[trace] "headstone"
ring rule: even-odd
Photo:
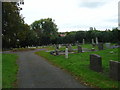
[[[58,45],[55,45],[55,54],[58,55],[59,55],[58,49],[59,49]]]
[[[92,39],[92,44],[96,44],[94,42],[94,39]]]
[[[99,43],[98,45],[98,49],[101,50],[103,50],[103,43]]]
[[[59,47],[60,50],[61,46],[60,43],[58,47]]]
[[[55,45],[57,46],[54,48],[59,49],[59,45]]]
[[[98,46],[98,38],[96,36],[96,43]]]
[[[73,51],[71,44],[68,46],[68,51],[71,52]]]
[[[77,41],[76,44],[77,45],[80,43]]]
[[[82,48],[79,44],[78,47],[78,53],[82,52]]]
[[[94,48],[95,46],[94,39],[92,39],[92,44]]]
[[[65,53],[65,58],[68,58],[68,48],[66,48]]]
[[[97,72],[102,72],[102,60],[100,56],[95,54],[91,54],[90,57],[90,69],[91,69]]]
[[[83,39],[83,44],[85,44],[85,39]]]
[[[111,43],[105,43],[106,48],[110,49],[111,47],[111,45],[110,47]]]
[[[57,48],[55,51],[56,55],[59,55],[59,52]]]
[[[110,60],[109,63],[110,67],[110,71],[109,75],[110,73],[110,78],[114,79],[115,80],[120,81],[120,62],[116,61],[114,61]]]

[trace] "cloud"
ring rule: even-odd
[[[80,5],[80,7],[92,8],[96,8],[104,5],[106,3],[102,2],[82,2]]]
[[[78,3],[79,8],[80,7],[89,8],[97,8],[103,6],[109,2],[111,1],[109,0],[78,0],[80,1],[76,0]]]
[[[29,24],[33,23],[36,20],[38,20],[42,18],[49,18],[47,17],[54,19],[59,29],[59,31],[66,31],[81,30],[85,30],[89,29],[90,26],[95,27],[99,29],[105,30],[107,28],[112,29],[110,28],[115,27],[118,25],[116,21],[118,15],[117,11],[118,13],[118,1],[116,0],[28,0],[24,0],[25,4],[21,7],[23,7],[23,9],[21,12],[25,18],[25,22]]]

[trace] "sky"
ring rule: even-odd
[[[98,30],[102,30],[111,29],[115,27],[118,27],[118,3],[120,0],[24,0],[24,5],[21,5],[22,9],[20,13],[21,13],[24,18],[25,16],[25,23],[29,24],[28,25],[32,24],[35,20],[39,20],[45,18],[51,18],[55,20],[55,22],[53,22],[57,25],[59,33],[60,32],[84,30],[89,30],[90,27],[94,27]]]

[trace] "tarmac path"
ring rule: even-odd
[[[52,65],[43,58],[39,56],[34,54],[35,50],[34,51],[30,51],[18,52],[17,53],[19,56],[18,62],[17,62],[19,66],[18,77],[18,88],[86,88],[86,86],[80,84],[79,81],[75,80],[70,74],[64,71],[59,68]]]

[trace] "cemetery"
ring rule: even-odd
[[[103,46],[99,46],[95,47],[94,48],[96,48],[96,51],[92,51],[91,48],[93,48],[92,44],[86,44],[82,45],[75,46],[71,47],[74,48],[73,51],[74,53],[69,52],[69,50],[68,50],[67,54],[65,50],[66,46],[61,46],[58,51],[57,54],[58,52],[57,56],[56,54],[51,54],[55,48],[54,49],[51,45],[51,50],[49,46],[49,51],[51,51],[52,52],[47,52],[43,51],[37,52],[35,53],[37,54],[44,57],[45,58],[49,61],[63,69],[67,70],[75,76],[76,76],[81,80],[86,81],[85,83],[92,86],[93,85],[95,85],[97,87],[102,87],[106,88],[111,87],[111,88],[116,87],[118,87],[119,83],[118,83],[120,79],[119,78],[120,73],[119,71],[120,67],[119,66],[120,62],[118,58],[118,48],[113,48],[114,45],[109,45],[111,46],[107,47],[106,44],[99,44]],[[81,48],[78,46],[84,47],[83,50],[85,50],[86,51],[81,51]],[[61,53],[62,52],[63,54],[58,54]],[[85,49],[86,47],[87,49],[87,50]],[[56,53],[55,51],[54,53]],[[115,64],[114,62],[115,60]],[[114,61],[111,61],[112,60]]]
[[[21,11],[22,9],[20,5],[24,4],[24,0],[20,0],[20,2],[12,2],[9,0],[9,2],[5,2],[8,0],[3,0],[4,2],[1,1],[0,2],[0,16],[2,16],[0,20],[1,38],[0,42],[1,46],[0,51],[0,89],[3,88],[16,88],[20,89],[25,88],[95,88],[100,89],[98,88],[103,88],[120,89],[120,37],[119,39],[120,33],[119,26],[117,27],[114,25],[117,23],[110,19],[113,19],[104,14],[102,14],[106,16],[103,19],[101,15],[93,16],[98,14],[93,12],[98,6],[94,0],[90,1],[93,3],[87,2],[83,2],[79,8],[77,5],[77,0],[69,0],[76,2],[66,3],[71,5],[67,6],[65,1],[53,1],[57,4],[54,5],[53,2],[48,0],[49,3],[43,2],[42,1],[38,3],[34,2],[34,3],[39,4],[28,9],[30,18],[22,15],[22,14],[28,11]],[[78,10],[84,10],[82,11],[89,10],[86,13],[77,11]],[[108,12],[107,14],[114,16],[115,12],[112,13]],[[24,20],[31,20],[29,24]],[[110,6],[109,3],[104,5],[108,6],[106,7]],[[84,3],[88,4],[88,5],[82,6]],[[103,21],[106,21],[104,26]],[[85,9],[80,8],[84,6]],[[102,7],[100,10],[104,11]],[[32,16],[32,14],[36,15],[38,16]],[[70,8],[73,3],[72,9]],[[100,21],[98,18],[95,17],[100,17]],[[37,9],[33,8],[37,6]],[[111,0],[111,4],[112,6],[112,0]],[[92,8],[87,8],[92,6]],[[108,23],[112,21],[113,23]],[[32,4],[32,0],[30,5]],[[75,14],[73,13],[75,10]],[[56,7],[59,6],[59,8]]]

